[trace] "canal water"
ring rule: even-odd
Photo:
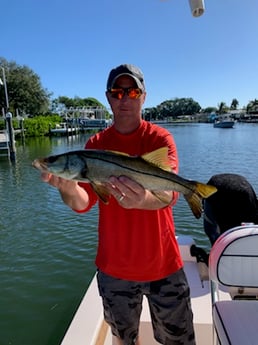
[[[31,165],[32,159],[83,147],[88,135],[82,135],[66,138],[46,138],[26,139],[25,144],[17,142],[17,159],[15,165],[1,157],[0,164],[0,331],[0,345],[59,345],[70,322],[84,294],[95,271],[94,260],[96,250],[97,207],[86,214],[76,214],[66,207],[61,201],[57,190],[40,181],[39,174]],[[258,161],[257,157],[258,139],[258,126],[250,124],[237,124],[234,129],[216,129],[210,124],[180,124],[167,127],[175,137],[180,161],[180,176],[205,182],[214,174],[230,172],[244,175],[258,192]],[[209,243],[203,231],[202,219],[196,220],[182,196],[174,208],[176,226],[178,234],[191,234],[196,240],[198,244],[209,251]]]

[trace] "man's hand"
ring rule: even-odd
[[[139,184],[133,180],[125,176],[121,176],[117,178],[112,176],[106,186],[111,195],[115,196],[114,197],[121,206],[128,209],[134,208],[139,209],[144,209],[153,210],[165,207],[168,203],[163,202],[158,198],[150,191],[145,189]],[[172,192],[165,191],[163,192],[159,192],[159,195],[165,196],[163,198],[169,200],[169,204],[172,199]]]
[[[41,179],[45,182],[54,187],[58,189],[62,198],[63,202],[71,208],[75,210],[83,210],[87,208],[89,202],[89,198],[87,193],[84,189],[80,187],[77,181],[65,179],[49,173],[43,172],[41,175]]]
[[[56,188],[61,192],[69,194],[70,193],[76,188],[77,182],[72,180],[68,180],[46,172],[42,172],[41,175],[41,180],[45,182]]]

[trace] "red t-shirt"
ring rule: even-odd
[[[182,261],[175,235],[175,231],[171,205],[167,207],[157,210],[149,210],[127,209],[122,208],[112,196],[107,206],[101,200],[99,203],[99,224],[98,228],[99,236],[96,263],[97,267],[106,274],[122,279],[136,281],[151,281],[161,279],[175,272],[183,266]],[[165,146],[169,148],[169,159],[174,172],[178,173],[178,161],[177,152],[174,140],[170,133],[166,129],[146,121],[142,121],[138,129],[127,135],[121,134],[115,130],[114,126],[108,128],[90,138],[85,147],[92,149],[103,149],[123,152],[132,155],[139,155],[139,156]],[[90,201],[89,207],[84,211],[88,211],[96,202],[97,198],[89,184],[83,183],[79,184],[89,192]],[[173,203],[174,205],[178,197],[178,192],[173,192]]]

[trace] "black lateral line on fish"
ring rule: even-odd
[[[148,171],[144,170],[145,171],[138,170],[129,166],[126,166],[110,160],[107,158],[106,160],[105,157],[95,157],[93,156],[89,158],[92,159],[109,163],[125,169],[135,173],[139,173],[153,177],[165,179],[171,182],[177,183],[182,185],[183,186],[188,189],[191,189],[194,193],[195,191],[195,189],[190,185],[187,182],[183,177],[180,177],[180,182],[173,181],[168,177],[162,177],[156,174],[150,173]],[[149,164],[158,169],[162,170],[163,173],[168,175],[170,174],[169,172],[159,167],[154,164],[149,163]],[[128,160],[137,158],[142,160],[142,158],[140,156],[136,157],[132,157],[128,156]],[[170,173],[175,175],[179,178],[179,176],[172,172]],[[196,182],[194,181],[190,181],[194,183]],[[185,181],[187,183],[184,183],[184,179]],[[126,177],[126,172],[125,175]]]
[[[78,157],[84,164],[85,165],[87,166],[87,158],[85,159],[86,158],[82,155],[78,155]]]
[[[64,168],[64,171],[69,171],[69,156],[66,156],[66,160]]]

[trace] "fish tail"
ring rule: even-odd
[[[195,192],[203,198],[207,198],[213,194],[217,191],[217,188],[211,185],[205,184],[204,183],[196,182],[196,187]]]
[[[207,198],[213,194],[217,191],[216,187],[209,185],[197,182],[196,181],[196,186],[194,191],[185,195],[184,196],[190,207],[195,217],[198,219],[201,217],[202,211],[202,200],[203,198]]]

